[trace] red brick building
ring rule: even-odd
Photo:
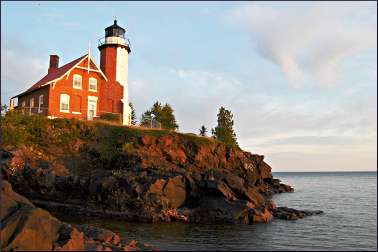
[[[131,121],[131,110],[129,106],[128,93],[128,55],[130,51],[129,41],[125,37],[125,29],[117,25],[116,19],[113,25],[105,28],[105,37],[100,39],[98,48],[100,51],[100,67],[98,67],[89,52],[65,65],[59,67],[59,57],[56,55],[50,55],[50,62],[47,75],[37,82],[24,92],[11,98],[10,105],[11,110],[16,109],[20,109],[23,113],[44,115],[50,118],[64,117],[91,120],[105,113],[113,113],[120,116],[124,125],[130,125]],[[14,106],[16,97],[18,99],[17,103],[17,107]]]

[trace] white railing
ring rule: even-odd
[[[105,44],[119,44],[130,47],[131,49],[131,44],[129,40],[130,39],[118,37],[103,37],[99,39],[98,40],[98,46],[101,46]]]

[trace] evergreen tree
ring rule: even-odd
[[[150,127],[152,118],[152,114],[151,110],[148,110],[144,112],[141,117],[140,122],[140,126],[149,127]]]
[[[162,106],[160,102],[156,101],[153,105],[151,109],[150,110],[151,112],[154,116],[157,121],[161,122],[162,108]]]
[[[155,102],[151,108],[142,114],[140,125],[143,126],[148,127],[155,126],[156,122],[160,125],[159,126],[165,129],[169,129],[174,130],[178,129],[178,125],[176,121],[175,117],[173,113],[173,110],[169,104],[165,104],[163,107],[159,101]]]
[[[233,120],[233,116],[231,112],[223,107],[221,107],[218,114],[217,113],[218,121],[217,119],[218,124],[215,128],[214,131],[214,135],[216,139],[225,143],[228,145],[230,145],[238,147],[238,145],[236,135],[233,129],[234,122]]]
[[[129,101],[129,105],[131,109],[131,123],[132,125],[136,125],[137,122],[136,117],[136,113],[132,103],[130,102]]]
[[[202,136],[206,136],[207,129],[203,124],[199,130],[200,131],[199,135]]]
[[[176,121],[175,117],[173,113],[174,112],[172,108],[169,104],[166,104],[162,107],[160,116],[156,119],[161,123],[161,127],[167,129],[175,130],[178,129],[178,125]]]
[[[211,128],[211,132],[212,138],[216,138],[215,133],[215,132],[214,128]]]

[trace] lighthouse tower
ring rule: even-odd
[[[104,108],[118,114],[122,113],[122,121],[123,125],[131,125],[131,109],[129,105],[128,92],[128,55],[130,52],[129,40],[125,38],[125,29],[119,26],[116,20],[114,20],[114,24],[105,29],[105,37],[99,40],[99,44],[98,48],[100,51],[100,68],[109,80],[105,85],[102,85],[101,93],[103,98],[100,102]]]

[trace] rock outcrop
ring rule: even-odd
[[[153,250],[153,248],[139,243],[136,241],[132,241],[128,244],[122,243],[120,237],[111,231],[87,225],[71,225],[60,221],[45,210],[35,207],[29,200],[13,191],[11,185],[6,181],[2,181],[1,190],[1,204],[0,208],[1,230],[1,250],[6,251],[23,251],[27,250],[42,251],[81,251],[85,250],[92,251],[124,251],[147,250]]]
[[[2,171],[17,192],[28,198],[37,206],[71,215],[85,215],[118,218],[131,221],[156,222],[161,221],[178,221],[196,223],[244,223],[251,224],[273,220],[275,205],[271,198],[274,193],[293,192],[293,188],[272,177],[271,168],[264,160],[264,156],[250,153],[207,137],[200,137],[190,134],[182,134],[165,130],[151,130],[63,119],[45,120],[39,129],[33,124],[31,131],[25,131],[25,127],[14,122],[7,122],[4,132],[17,132],[22,130],[24,143],[29,138],[33,140],[30,144],[20,144],[15,140],[7,140],[2,150],[2,156],[5,161],[2,165]],[[275,216],[282,216],[285,212],[281,212]]]

